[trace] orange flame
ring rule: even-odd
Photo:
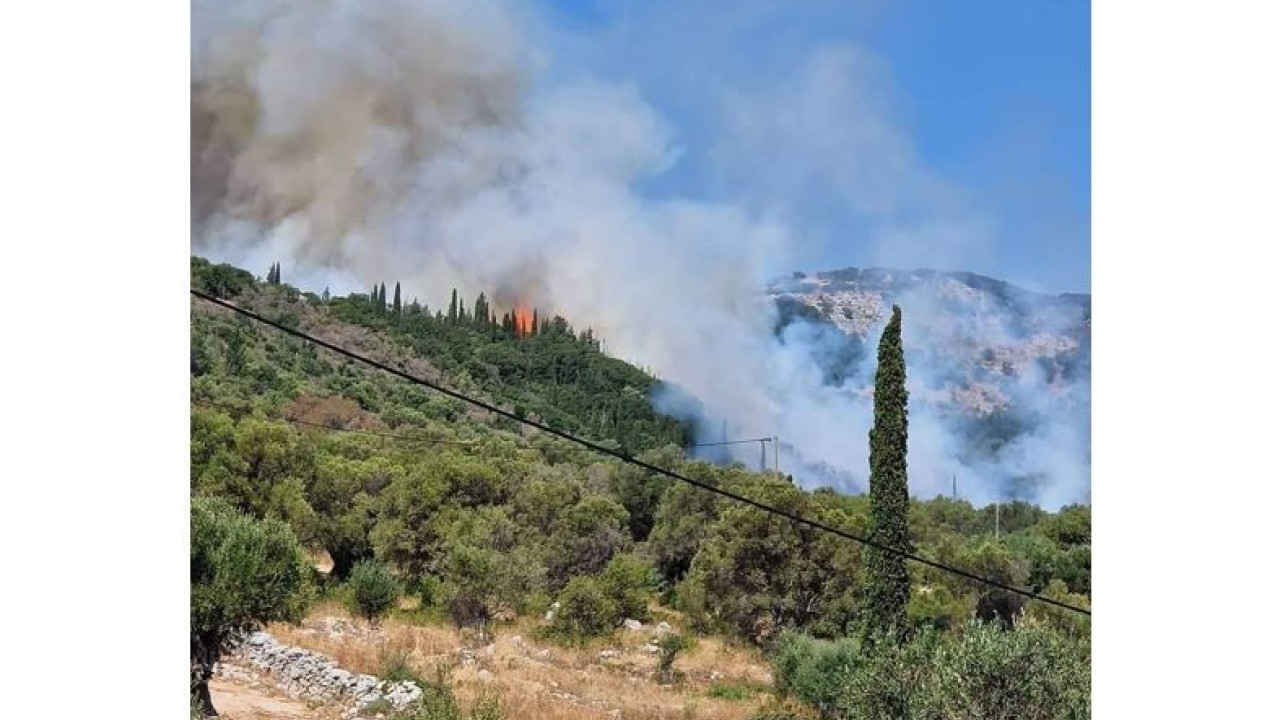
[[[521,304],[514,310],[514,320],[517,333],[521,335],[531,334],[534,330],[534,315],[533,310]]]

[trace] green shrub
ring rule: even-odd
[[[621,619],[616,604],[607,596],[596,577],[580,576],[571,579],[559,597],[560,607],[552,623],[552,633],[564,640],[576,641],[609,633],[617,626]]]
[[[818,640],[794,630],[786,630],[772,644],[770,659],[778,692],[784,696],[792,696],[811,705],[827,716],[833,716],[842,690],[862,653],[859,641],[852,638],[830,641]]]
[[[941,634],[925,629],[901,645],[886,638],[873,638],[865,644],[857,640],[822,641],[794,632],[783,633],[774,643],[770,657],[779,694],[804,701],[825,718],[844,720],[878,720],[882,718],[981,718],[985,720],[1082,720],[1089,716],[1089,673],[1087,645],[1042,626],[1021,622],[1011,629],[998,624],[971,621],[953,633]]]
[[[661,683],[671,683],[679,678],[672,667],[678,654],[692,646],[692,641],[687,637],[677,633],[666,633],[656,643],[658,650],[657,680]]]
[[[352,570],[347,582],[349,588],[352,610],[370,622],[374,622],[388,613],[396,604],[403,592],[400,581],[388,566],[372,561],[360,561]]]
[[[615,604],[621,617],[639,620],[643,622],[649,620],[648,602],[652,576],[652,568],[645,560],[633,554],[620,554],[614,556],[604,571],[602,578],[603,587],[606,593]]]
[[[941,644],[935,656],[927,694],[932,715],[943,717],[979,717],[991,720],[1079,720],[1089,717],[1091,684],[1088,647],[1083,642],[1070,639],[1042,626],[1021,622],[1011,631],[994,625],[972,622],[958,635]]]

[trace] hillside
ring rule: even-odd
[[[557,697],[602,699],[623,717],[676,718],[713,710],[715,718],[747,718],[763,705],[792,703],[797,717],[815,717],[823,701],[807,694],[816,659],[843,652],[859,626],[865,555],[861,547],[598,455],[340,358],[194,298],[191,307],[191,488],[194,498],[220,498],[252,517],[279,520],[325,567],[311,578],[319,604],[301,628],[273,624],[271,632],[290,643],[333,654],[352,672],[431,679],[448,658],[483,652],[495,639],[512,661],[479,661],[450,682],[461,698],[472,698],[480,682],[505,695],[506,718],[587,717],[579,710],[549,715]],[[865,533],[870,520],[867,497],[798,489],[786,476],[692,460],[683,453],[684,428],[649,404],[654,377],[600,353],[594,338],[556,317],[539,323],[537,333],[519,332],[508,323],[476,320],[489,312],[426,314],[358,295],[326,298],[193,257],[191,285],[353,350],[590,437],[609,439],[650,462],[851,532]],[[1054,514],[1021,502],[995,508],[940,498],[910,505],[911,541],[922,555],[1082,606],[1090,602],[1090,510],[1074,505]],[[1060,649],[1051,694],[1036,701],[1079,708],[1081,683],[1087,700],[1088,622],[936,570],[911,566],[910,624],[933,645],[919,648],[939,678],[954,677],[948,659],[987,651],[1011,673],[1020,672],[1019,649],[1048,644]],[[389,569],[402,585],[404,598],[380,633],[433,638],[442,647],[398,657],[376,632],[354,648],[316,635],[316,624],[350,604],[352,569],[370,561]],[[697,645],[673,652],[673,670],[661,676],[649,646],[635,640],[627,626],[655,627],[664,622]],[[985,686],[944,691],[965,698],[991,690]],[[553,661],[545,666],[524,662],[545,650]],[[510,650],[516,634],[537,648]],[[993,637],[974,618],[1005,628]],[[534,699],[530,676],[543,685]]]
[[[937,449],[947,459],[937,471],[956,472],[990,488],[986,496],[1034,500],[1042,504],[1088,501],[1090,456],[1091,297],[1083,294],[1048,295],[1025,290],[1003,281],[971,273],[913,270],[849,268],[812,274],[798,273],[771,283],[766,291],[778,307],[778,334],[806,337],[829,383],[869,396],[874,374],[874,345],[891,305],[903,307],[904,339],[915,416],[947,438]]]
[[[831,369],[839,376],[853,375],[866,355],[862,347],[879,331],[891,305],[900,304],[911,321],[905,341],[917,368],[923,366],[936,371],[928,380],[950,391],[934,399],[975,415],[986,415],[1016,406],[1008,387],[1029,380],[1045,383],[1050,389],[1064,390],[1077,381],[1089,379],[1091,300],[1087,294],[1046,295],[1025,290],[1005,282],[972,273],[851,268],[794,276],[773,282],[767,290],[780,309],[782,327],[801,319],[831,325],[850,338],[844,363]]]

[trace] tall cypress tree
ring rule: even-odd
[[[385,281],[379,285],[378,294],[378,299],[379,309],[385,311],[387,306],[386,299],[386,292]]]
[[[906,372],[901,336],[901,310],[896,304],[879,343],[874,396],[874,423],[870,433],[870,503],[871,523],[870,538],[880,544],[906,551],[911,551],[908,529],[907,439],[908,435]],[[864,632],[890,631],[900,636],[906,626],[906,607],[911,593],[905,558],[872,548],[867,548]]]
[[[397,316],[401,315],[402,308],[401,301],[401,292],[400,283],[397,281],[394,288],[393,307],[393,311]]]
[[[450,322],[456,322],[458,318],[458,297],[456,287],[452,290],[450,303],[448,311],[448,318]]]

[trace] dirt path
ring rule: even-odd
[[[283,697],[263,688],[254,688],[216,677],[209,683],[214,706],[225,720],[319,720],[325,716],[310,708],[303,702]]]

